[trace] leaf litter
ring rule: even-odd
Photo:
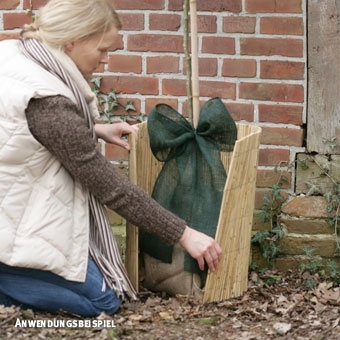
[[[279,273],[273,270],[262,275],[255,273],[249,274],[249,287],[243,296],[226,300],[203,305],[199,302],[184,296],[169,297],[165,294],[158,294],[142,290],[139,302],[125,302],[118,313],[112,317],[102,314],[96,319],[107,320],[113,320],[115,327],[75,328],[22,328],[16,327],[16,320],[77,320],[83,320],[79,316],[61,312],[56,315],[28,310],[21,310],[16,307],[6,307],[0,306],[0,340],[9,339],[93,339],[130,340],[141,339],[154,340],[159,339],[182,340],[198,340],[221,339],[236,340],[245,339],[249,340],[256,339],[323,340],[340,340],[340,287],[334,287],[329,283],[321,281],[316,274],[315,278],[316,286],[312,289],[306,289],[300,272]],[[268,283],[274,274],[277,279]]]

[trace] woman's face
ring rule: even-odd
[[[110,47],[112,46],[118,35],[118,29],[112,25],[112,28],[105,32],[92,36],[88,39],[76,42],[71,42],[65,45],[65,53],[71,58],[85,78],[89,80],[91,79],[92,75],[98,67],[102,64],[108,64],[108,55],[107,53]]]

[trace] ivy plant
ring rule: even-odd
[[[91,79],[91,84],[92,90],[95,94],[98,100],[99,112],[102,120],[107,123],[111,123],[119,121],[124,121],[133,120],[139,122],[145,121],[145,114],[135,115],[117,115],[115,112],[120,106],[123,110],[128,113],[136,111],[133,101],[129,101],[124,105],[120,102],[115,90],[111,88],[108,93],[101,91],[101,85],[102,77],[95,77]]]

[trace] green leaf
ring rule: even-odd
[[[126,105],[125,106],[125,110],[126,112],[130,110],[135,111],[136,111],[136,109],[134,105],[133,101],[128,101]]]
[[[100,87],[102,78],[100,77],[94,77],[91,79],[91,83],[93,83],[96,89],[99,89]]]

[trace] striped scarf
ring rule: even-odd
[[[90,217],[89,254],[97,265],[104,278],[104,284],[103,289],[105,289],[105,283],[116,292],[119,297],[123,300],[126,296],[132,299],[137,299],[137,294],[128,278],[125,267],[121,259],[117,244],[112,232],[107,215],[106,209],[90,191],[89,195]],[[91,90],[89,85],[83,77],[71,59],[63,52],[49,47],[34,39],[21,39],[22,45],[22,50],[25,56],[32,60],[64,82],[71,91],[76,99],[78,107],[83,113],[89,128],[93,134],[93,138],[96,139],[93,120],[98,114],[95,96]]]

